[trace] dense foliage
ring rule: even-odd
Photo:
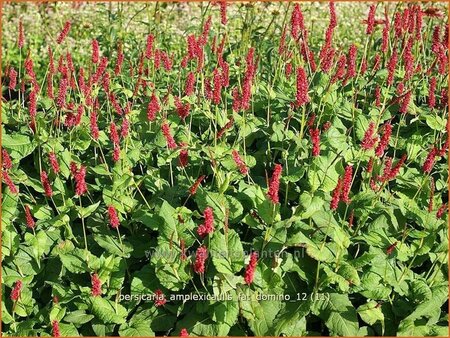
[[[32,336],[277,335],[378,335],[448,335],[448,204],[448,129],[448,33],[446,8],[438,4],[354,4],[364,14],[360,18],[338,9],[345,4],[329,3],[326,13],[309,4],[229,4],[219,2],[194,4],[146,4],[133,15],[122,15],[127,5],[98,4],[76,5],[58,17],[58,4],[5,5],[5,12],[21,18],[14,27],[6,25],[2,70],[2,328],[5,335]],[[30,30],[24,14],[32,5],[45,24],[41,30]],[[82,21],[76,13],[88,9],[94,13],[91,21]],[[360,28],[351,31],[341,28],[349,21]],[[201,298],[182,300],[181,295]]]

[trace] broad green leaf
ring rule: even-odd
[[[227,233],[224,234],[219,231],[214,232],[210,244],[210,248],[212,260],[218,272],[229,274],[233,274],[239,271],[243,268],[244,260],[244,251],[238,234],[234,230],[230,229]]]
[[[98,319],[104,323],[108,323],[123,324],[127,315],[127,311],[125,307],[118,303],[116,303],[110,300],[99,297],[92,297],[91,300],[92,312]]]
[[[314,304],[314,308],[313,312],[325,321],[325,324],[330,331],[330,335],[351,336],[355,336],[358,332],[359,328],[357,314],[356,310],[346,294],[330,293],[328,299],[324,300],[320,300]]]
[[[94,318],[94,315],[88,314],[86,314],[84,310],[76,310],[69,313],[64,317],[64,321],[78,325],[81,325],[86,323],[90,321]]]
[[[16,133],[14,134],[6,134],[2,133],[2,147],[6,149],[9,153],[12,158],[19,160],[27,156],[33,152],[36,147],[36,143],[28,137],[28,136]]]
[[[381,307],[377,302],[372,300],[362,305],[357,308],[357,311],[361,318],[364,322],[370,325],[374,325],[377,321],[380,321],[383,325],[384,323],[384,315],[381,309]]]

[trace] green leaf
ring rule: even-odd
[[[224,234],[219,231],[216,231],[211,239],[210,248],[213,263],[217,270],[219,272],[227,274],[234,274],[242,269],[244,264],[244,251],[238,234],[234,230],[230,229],[227,234]]]
[[[71,312],[64,317],[64,321],[78,325],[81,325],[86,323],[90,321],[94,318],[94,315],[88,314],[86,314],[84,310],[76,310]]]
[[[51,322],[55,320],[59,322],[64,318],[66,312],[66,308],[64,307],[62,307],[58,304],[57,304],[52,307],[52,308],[49,315],[50,319]]]
[[[19,160],[27,156],[33,152],[36,147],[36,143],[27,136],[26,135],[18,134],[17,133],[8,135],[3,133],[2,136],[2,147],[5,148],[13,159]]]
[[[92,312],[100,321],[104,323],[108,323],[123,324],[127,315],[127,309],[120,304],[111,301],[100,297],[92,297],[91,301],[92,307]]]
[[[448,287],[446,283],[442,283],[431,288],[432,293],[432,297],[428,300],[419,304],[411,314],[404,319],[401,323],[415,320],[424,317],[428,317],[432,314],[434,310],[440,308],[445,302],[448,298]]]
[[[159,216],[163,218],[165,222],[160,224],[159,230],[162,237],[168,242],[172,241],[177,242],[179,241],[178,236],[176,225],[177,225],[176,218],[176,211],[168,202],[164,201],[159,211]]]
[[[129,257],[133,249],[130,243],[123,241],[121,243],[117,236],[107,235],[102,235],[98,234],[93,236],[98,245],[100,246],[108,252],[112,254],[115,254],[122,257]]]
[[[82,207],[76,206],[76,208],[78,212],[80,217],[85,218],[86,218],[92,214],[98,207],[100,205],[100,201],[96,202],[98,203],[92,204],[86,207]]]
[[[384,315],[381,309],[381,307],[376,301],[372,300],[371,300],[357,308],[357,311],[361,318],[364,322],[370,325],[374,325],[377,321],[380,321],[384,326]]]
[[[330,335],[351,336],[357,335],[359,328],[356,310],[346,294],[330,293],[328,299],[324,300],[321,299],[315,303],[313,312],[325,321],[325,324],[330,331]]]
[[[307,301],[293,302],[286,303],[285,307],[279,312],[277,316],[274,320],[275,325],[274,330],[274,335],[278,337],[282,333],[288,336],[305,336],[307,332],[306,327],[306,316],[310,311],[310,300],[305,300]]]
[[[57,248],[56,253],[60,259],[64,267],[69,271],[73,273],[81,273],[89,271],[87,263],[87,257],[86,251],[78,248],[74,248],[73,244],[67,240],[64,247],[61,243]]]
[[[342,248],[347,248],[350,244],[350,239],[349,235],[345,232],[337,222],[332,213],[323,210],[319,210],[312,215],[312,218],[316,225],[321,228],[322,232],[323,232],[332,238],[336,244],[338,244]]]
[[[66,324],[62,323],[58,326],[60,326],[60,331],[61,337],[74,337],[79,336],[79,333],[75,326],[72,324]]]
[[[263,336],[270,335],[274,325],[274,320],[281,307],[281,302],[277,301],[258,301],[256,293],[247,289],[240,298],[243,300],[240,302],[241,312],[242,316],[247,319],[249,325],[253,333],[257,336]]]
[[[339,162],[335,162],[336,155],[331,153],[326,156],[322,156],[314,157],[308,175],[308,182],[312,191],[320,190],[324,192],[329,192],[333,191],[336,186],[339,177],[339,173],[337,172],[336,167]]]
[[[18,200],[19,196],[18,194],[12,194],[8,189],[3,192],[2,196],[1,215],[1,221],[3,225],[8,225],[12,223],[12,219],[13,219],[17,211]]]
[[[224,195],[214,192],[209,192],[203,189],[196,192],[195,200],[199,207],[202,211],[208,207],[212,208],[214,212],[215,219],[223,220],[225,216],[226,209],[229,208],[228,202]]]
[[[431,129],[439,131],[444,131],[446,127],[446,120],[443,118],[439,116],[435,115],[428,115],[425,117],[427,125],[431,128]]]
[[[135,322],[122,324],[119,329],[119,335],[125,337],[129,336],[148,337],[152,336],[151,337],[155,336],[155,333],[151,330],[150,326],[150,322],[146,321],[133,321]]]
[[[215,303],[212,307],[211,313],[211,318],[214,322],[228,324],[231,328],[237,321],[239,312],[239,308],[237,302],[233,301],[227,301],[219,302]]]

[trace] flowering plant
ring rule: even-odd
[[[282,3],[264,20],[269,4],[228,4],[222,1],[205,4],[145,4],[147,18],[141,19],[141,9],[136,9],[134,26],[147,24],[145,34],[127,28],[121,6],[107,11],[114,21],[96,31],[71,8],[59,31],[41,30],[35,38],[20,19],[17,25],[17,41],[4,40],[2,123],[2,327],[5,334],[17,336],[104,336],[205,335],[209,336],[398,335],[446,335],[448,328],[446,301],[448,297],[448,203],[448,41],[447,12],[437,4],[358,4],[364,9],[354,41],[343,41],[340,22],[352,19],[330,1],[324,30],[314,30],[310,18],[320,12],[307,4]],[[28,5],[40,8],[44,17],[56,9],[49,4]],[[184,301],[174,296],[194,294],[208,300]],[[163,30],[172,25],[183,31],[177,36]],[[46,33],[45,53],[38,53],[36,45],[43,41]],[[4,8],[9,13],[22,8],[11,3]],[[187,23],[177,23],[185,14],[193,20]],[[77,36],[82,43],[88,34],[89,44],[77,45]]]

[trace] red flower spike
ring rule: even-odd
[[[128,135],[129,133],[130,123],[130,122],[128,118],[124,117],[122,121],[121,130],[121,136],[124,140]]]
[[[206,247],[204,246],[202,246],[197,249],[196,254],[194,265],[194,272],[201,274],[205,272],[205,263],[207,259],[208,255],[208,252]]]
[[[374,159],[375,158],[371,157],[368,163],[367,168],[368,169],[366,169],[369,174],[371,174],[373,170]]]
[[[395,242],[386,249],[386,253],[387,255],[391,255],[395,249],[398,243],[397,241]]]
[[[282,169],[282,166],[279,164],[275,164],[274,170],[269,184],[269,189],[267,194],[270,201],[274,204],[280,203],[279,202],[279,187]]]
[[[227,5],[226,1],[220,1],[219,4],[220,8],[221,22],[222,25],[226,25],[227,23],[227,16],[226,11]],[[187,334],[187,331],[186,332]]]
[[[414,72],[414,57],[412,51],[413,44],[414,42],[413,37],[410,37],[408,40],[403,52],[403,61],[405,68],[405,74],[404,78],[405,80],[409,80],[412,76]]]
[[[431,151],[429,152],[423,165],[422,170],[426,173],[430,173],[434,165],[435,159],[436,156],[438,151],[436,147],[433,147]]]
[[[111,226],[111,227],[115,229],[119,227],[120,223],[117,212],[114,206],[110,205],[109,204],[108,209],[109,222]]]
[[[309,129],[309,132],[311,137],[311,141],[313,146],[312,151],[312,156],[315,157],[320,155],[320,130],[317,128],[313,128],[315,129]]]
[[[57,102],[57,106],[60,108],[64,108],[66,104],[66,96],[69,85],[69,83],[67,79],[63,78],[64,79],[61,79],[58,92]]]
[[[248,169],[245,163],[241,158],[239,154],[236,150],[233,150],[232,152],[232,156],[234,161],[238,167],[241,173],[241,174],[245,175],[248,173]]]
[[[322,131],[325,132],[329,129],[332,125],[330,121],[328,121],[324,123],[322,127]]]
[[[347,61],[347,70],[346,79],[350,79],[355,77],[357,73],[356,70],[356,64],[357,48],[353,43],[349,48],[348,56]]]
[[[108,64],[108,58],[106,57],[101,57],[100,62],[95,73],[93,74],[92,78],[92,82],[94,83],[98,83],[102,78],[102,76],[106,69]]]
[[[45,192],[45,195],[48,197],[52,197],[53,193],[53,191],[48,179],[48,175],[47,175],[46,171],[42,171],[40,175],[41,181],[42,184]]]
[[[392,169],[390,172],[389,177],[388,179],[390,180],[395,179],[395,178],[398,174],[401,168],[405,162],[407,158],[407,153],[403,154],[401,158],[397,163]]]
[[[213,81],[214,85],[212,102],[217,105],[218,104],[220,103],[221,99],[222,81],[223,83],[221,74],[217,68],[213,70]]]
[[[26,223],[28,228],[33,229],[35,226],[35,222],[31,213],[30,207],[27,205],[25,205],[24,210],[25,208],[25,213]]]
[[[442,218],[445,212],[449,213],[448,212],[448,210],[447,203],[445,203],[441,205],[436,214],[436,216],[438,219]]]
[[[333,83],[337,81],[338,80],[342,80],[344,77],[346,73],[346,70],[347,58],[344,54],[339,57],[336,67],[336,72],[331,81]]]
[[[211,234],[214,230],[214,216],[212,208],[208,207],[204,210],[204,218],[205,220],[203,224],[198,227],[197,232],[202,238],[209,234]]]
[[[64,25],[63,29],[60,33],[56,40],[58,44],[61,44],[68,34],[71,27],[71,23],[70,21],[66,21]]]
[[[371,35],[373,32],[375,24],[375,16],[376,6],[374,5],[370,5],[369,12],[367,20],[367,24],[366,33],[367,35]]]
[[[97,64],[99,61],[99,45],[97,40],[95,39],[93,40],[92,41],[92,63]]]
[[[429,89],[428,104],[429,108],[433,109],[435,107],[436,103],[435,91],[436,89],[436,78],[433,76],[430,80],[429,85]]]
[[[166,300],[164,293],[159,289],[158,288],[155,292],[155,301],[154,303],[156,307],[159,307],[165,305],[167,301]]]
[[[154,35],[150,34],[147,36],[146,49],[145,56],[147,59],[151,59],[153,54],[153,53]]]
[[[90,115],[90,128],[92,136],[94,140],[98,140],[99,136],[99,129],[97,123],[97,114],[95,110],[93,110]]]
[[[380,107],[381,105],[381,88],[378,84],[375,89],[375,105],[376,107]]]
[[[303,14],[298,3],[296,3],[293,10],[291,18],[291,33],[294,40],[297,40],[299,36],[299,32],[303,31],[305,30]]]
[[[9,70],[9,87],[8,85],[9,90],[15,90],[17,83],[17,76],[18,74],[16,70],[15,72],[15,69],[11,67]]]
[[[81,196],[85,194],[87,191],[87,186],[85,181],[86,171],[86,167],[85,167],[81,165],[79,171],[78,169],[76,173],[74,176],[76,186],[75,187],[75,193],[77,196]]]
[[[171,134],[170,127],[167,122],[164,122],[161,127],[162,132],[165,138],[167,143],[167,147],[170,149],[174,149],[177,148],[177,145],[172,135]]]
[[[55,153],[54,152],[50,152],[48,156],[49,156],[49,160],[53,171],[56,175],[57,174],[60,172],[60,169],[58,161]]]
[[[184,121],[186,118],[190,113],[190,104],[189,102],[183,103],[180,98],[176,96],[174,99],[174,101],[177,111],[178,116]]]
[[[61,335],[59,326],[59,322],[55,320],[52,323],[52,333],[53,337],[60,337]]]
[[[12,161],[9,155],[9,154],[6,149],[2,149],[2,165],[4,169],[9,170],[12,168]]]
[[[120,142],[119,135],[117,129],[117,128],[114,122],[112,121],[110,124],[110,139],[114,145],[118,145]]]
[[[332,195],[332,199],[330,203],[330,209],[332,210],[336,210],[338,206],[340,199],[341,194],[343,185],[343,182],[341,178],[339,178],[336,186],[334,190]]]
[[[398,58],[397,52],[395,49],[392,55],[390,59],[389,59],[387,67],[388,71],[388,75],[387,80],[388,85],[392,85],[393,83],[395,72],[397,62]]]
[[[232,94],[233,99],[232,108],[234,112],[236,112],[240,111],[242,107],[242,99],[240,95],[239,91],[237,87],[235,87],[234,89],[233,87]]]
[[[367,150],[369,150],[373,148],[375,144],[378,140],[378,136],[374,136],[375,128],[375,123],[371,121],[369,124],[368,128],[365,133],[362,141],[361,144],[362,149]]]
[[[16,301],[20,298],[22,287],[23,285],[21,280],[17,280],[12,291],[10,296],[11,300]]]
[[[297,83],[296,102],[296,106],[299,107],[304,104],[309,103],[310,99],[308,95],[308,84],[305,70],[303,68],[299,67],[297,70]]]
[[[195,195],[196,192],[200,184],[206,176],[205,175],[201,175],[201,176],[197,178],[197,179],[194,183],[189,189],[190,195]]]
[[[30,93],[29,98],[28,107],[30,116],[32,121],[34,121],[35,118],[37,113],[37,92],[38,91],[34,90]]]
[[[118,162],[120,158],[120,147],[117,143],[117,145],[114,145],[113,152],[113,160],[114,162]]]
[[[373,71],[374,72],[376,72],[380,69],[381,65],[381,58],[380,54],[377,53],[374,58]]]
[[[432,39],[432,44],[431,49],[433,53],[438,54],[441,45],[440,36],[440,26],[435,26],[433,30]]]
[[[320,65],[321,66],[321,70],[325,73],[328,73],[333,65],[335,53],[336,52],[334,48],[328,48],[326,53],[325,53]]]
[[[186,149],[187,144],[183,143],[181,143],[180,146],[184,148],[180,151],[179,158],[179,166],[181,167],[185,167],[188,165],[189,161],[189,155],[187,147]]]
[[[24,45],[24,33],[22,20],[19,20],[18,33],[18,46],[20,50]]]
[[[156,114],[159,112],[161,108],[159,104],[158,99],[154,93],[153,93],[151,97],[150,101],[147,108],[147,117],[149,121],[154,121],[156,118]]]
[[[122,44],[119,44],[117,54],[116,64],[114,69],[114,73],[116,76],[120,74],[122,67],[123,62],[124,60],[124,56],[122,48]]]
[[[185,90],[185,95],[188,96],[192,95],[194,93],[195,77],[194,73],[193,72],[189,72],[186,79]]]
[[[247,285],[249,285],[253,282],[255,270],[257,265],[258,257],[258,253],[256,252],[252,252],[250,256],[250,260],[249,263],[246,268],[245,273],[244,279]]]
[[[349,195],[351,187],[352,181],[353,170],[353,166],[351,165],[347,165],[345,169],[345,173],[344,176],[342,189],[340,198],[344,203],[349,204],[350,202]]]
[[[91,295],[94,297],[100,296],[102,293],[102,288],[101,290],[102,283],[97,273],[94,273],[91,277],[91,286],[92,284],[91,291]]]
[[[383,154],[386,147],[388,146],[389,142],[392,132],[392,126],[389,121],[383,126],[384,131],[379,143],[375,151],[375,155],[378,157],[382,157]]]

